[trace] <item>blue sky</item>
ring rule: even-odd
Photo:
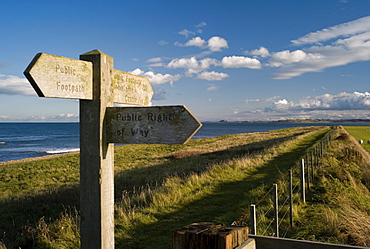
[[[185,105],[200,121],[237,120],[273,120],[297,118],[328,118],[332,119],[351,118],[369,118],[370,100],[370,0],[292,0],[278,1],[274,0],[176,1],[129,1],[97,0],[81,1],[76,0],[52,1],[36,0],[32,1],[6,0],[1,3],[0,26],[1,30],[0,49],[0,121],[78,121],[78,100],[39,98],[24,77],[23,72],[36,54],[40,52],[77,59],[80,54],[96,49],[103,51],[114,58],[115,69],[148,77],[155,92],[151,105]]]

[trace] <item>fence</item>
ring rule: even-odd
[[[292,168],[273,185],[257,203],[250,206],[250,210],[244,213],[238,220],[233,222],[232,226],[219,227],[215,230],[212,224],[208,224],[212,229],[204,229],[204,224],[200,224],[196,223],[174,232],[173,249],[197,248],[248,249],[274,249],[278,248],[291,249],[299,248],[304,249],[314,248],[321,249],[365,249],[366,247],[344,245],[298,240],[284,238],[287,234],[290,228],[294,227],[294,213],[297,209],[297,205],[303,205],[306,201],[306,194],[314,180],[316,168],[319,166],[319,160],[328,144],[333,138],[335,127],[325,135],[323,139],[307,150],[305,156],[298,161]],[[248,239],[245,238],[245,233],[248,229],[247,227],[239,226],[248,216],[250,219]],[[354,153],[351,151],[343,151],[343,153]]]
[[[294,213],[297,209],[297,205],[303,205],[306,201],[306,194],[309,190],[315,176],[315,170],[319,164],[319,158],[322,157],[324,150],[333,137],[334,127],[319,141],[305,152],[307,153],[290,169],[288,173],[279,178],[279,179],[256,204],[251,205],[249,211],[245,212],[238,220],[233,222],[234,225],[239,225],[249,217],[250,234],[257,235],[279,237],[285,237],[290,229],[294,226]]]

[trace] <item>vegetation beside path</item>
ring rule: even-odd
[[[370,155],[358,142],[357,132],[369,129],[364,127],[339,127],[334,134],[334,140],[329,143],[329,146],[320,160],[319,167],[315,172],[317,176],[313,186],[310,190],[307,205],[301,209],[295,232],[291,237],[299,239],[311,240],[370,247]],[[357,138],[352,137],[346,130],[347,130]]]

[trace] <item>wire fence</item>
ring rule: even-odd
[[[252,204],[249,210],[244,213],[238,220],[233,222],[234,225],[239,225],[249,221],[250,234],[285,238],[294,225],[294,216],[298,209],[298,205],[303,205],[306,201],[306,192],[309,190],[315,176],[315,170],[319,164],[319,160],[328,144],[333,138],[333,133],[336,129],[334,126],[323,138],[307,150],[304,156],[292,166],[289,172],[280,177],[277,181],[264,195],[256,204]]]

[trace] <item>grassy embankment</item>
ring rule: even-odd
[[[369,153],[370,146],[366,144],[360,145],[357,141],[360,139],[366,141],[370,139],[368,127],[342,127],[333,135],[336,139],[331,142],[323,157],[320,161],[320,165],[316,170],[316,179],[313,186],[310,191],[307,205],[301,210],[295,231],[291,237],[301,239],[321,241],[344,244],[347,244],[370,247],[370,241],[370,158]]]
[[[327,132],[329,128],[311,127],[302,127],[262,133],[231,135],[208,139],[191,140],[187,145],[134,145],[117,147],[115,155],[115,198],[116,248],[171,248],[172,231],[194,222],[206,221],[229,224],[235,220],[267,191],[273,183],[304,155],[305,150],[311,146]],[[57,158],[6,165],[0,165],[0,207],[0,240],[9,248],[32,245],[36,248],[79,248],[78,211],[78,154]],[[304,218],[311,213],[308,208],[298,221],[304,224]],[[307,230],[307,234],[301,233],[298,237],[310,235],[311,231]]]

